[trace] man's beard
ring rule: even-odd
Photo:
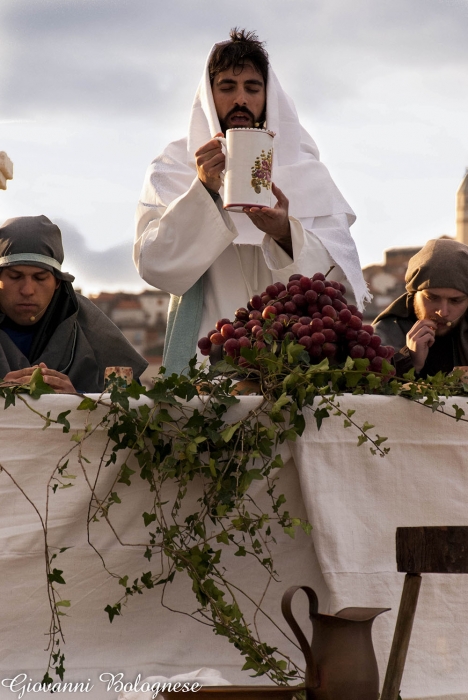
[[[462,314],[459,318],[454,321],[448,322],[437,316],[436,314],[428,315],[422,303],[420,303],[416,294],[413,298],[413,306],[415,314],[418,320],[426,319],[429,320],[434,321],[434,325],[438,323],[443,325],[435,328],[435,335],[438,337],[447,335],[450,332],[458,325],[464,315]]]
[[[258,120],[253,113],[245,106],[239,106],[235,107],[228,112],[224,119],[220,119],[220,124],[223,134],[226,134],[226,130],[229,128],[244,128],[240,126],[235,127],[231,127],[227,126],[228,119],[235,113],[245,113],[250,117],[251,121],[251,125],[243,127],[246,128],[263,128],[265,117],[264,112]]]

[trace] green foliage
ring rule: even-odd
[[[149,511],[134,515],[143,521],[147,540],[142,546],[142,571],[133,581],[126,572],[109,572],[119,585],[120,598],[104,607],[111,623],[133,596],[143,594],[157,586],[169,586],[176,576],[189,577],[197,609],[191,614],[233,644],[245,660],[243,668],[282,684],[297,682],[301,672],[289,658],[260,639],[242,611],[244,593],[231,584],[224,563],[226,549],[267,573],[269,580],[276,578],[272,547],[281,531],[293,539],[298,530],[310,536],[312,525],[288,512],[285,495],[278,493],[277,472],[284,466],[278,449],[285,440],[295,441],[302,435],[309,415],[320,431],[323,421],[337,417],[336,427],[357,431],[357,446],[367,445],[372,454],[383,457],[389,450],[386,437],[374,432],[374,423],[356,421],[354,409],[341,409],[340,398],[344,393],[402,396],[438,412],[446,412],[444,398],[465,392],[456,373],[449,377],[440,374],[417,382],[411,372],[403,380],[393,377],[391,366],[384,362],[381,374],[367,370],[368,361],[347,359],[342,367],[330,367],[327,359],[314,366],[300,344],[284,342],[280,355],[268,350],[242,349],[242,355],[250,364],[248,368],[240,368],[228,358],[214,366],[197,369],[194,357],[185,375],[166,375],[163,369],[150,390],[134,382],[128,387],[117,381],[110,386],[111,403],[84,397],[77,409],[84,412],[85,426],[70,436],[73,450],[78,450],[81,469],[85,474],[87,462],[82,449],[94,429],[90,421],[98,405],[106,406],[106,415],[98,421],[107,431],[109,441],[101,465],[113,469],[114,480],[104,498],[91,494],[89,523],[109,518],[109,509],[120,506],[135,479],[144,481],[153,499]],[[47,578],[52,611],[50,660],[45,680],[52,668],[62,679],[65,660],[60,648],[61,630],[59,617],[72,604],[57,593],[65,583],[62,569],[52,568],[52,561],[67,548],[51,554],[48,546]],[[231,393],[235,381],[244,377],[258,382],[261,395],[256,406],[243,418],[230,423],[227,413],[240,400]],[[33,399],[51,390],[35,372],[30,385],[0,388],[6,407],[23,398],[27,391]],[[69,458],[59,461],[51,481],[51,491],[72,486],[76,475],[68,473]],[[248,490],[254,481],[264,481],[269,504],[261,509]],[[44,414],[44,428],[55,422],[69,433],[68,410],[54,418]],[[453,404],[455,420],[467,421],[463,407]],[[163,486],[170,480],[172,501],[162,501]],[[199,493],[194,508],[187,509],[186,494]],[[146,569],[153,556],[157,556],[157,573]],[[141,398],[145,401],[135,405],[132,400]]]

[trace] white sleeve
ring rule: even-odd
[[[268,235],[264,237],[262,248],[266,264],[275,273],[275,277],[281,281],[293,274],[300,273],[310,277],[317,272],[327,273],[330,268],[334,266],[327,278],[346,283],[348,282],[347,289],[350,303],[354,303],[354,296],[350,285],[342,269],[334,261],[318,236],[314,231],[318,231],[320,235],[329,233],[338,227],[347,226],[346,214],[341,215],[318,217],[300,221],[294,217],[290,217],[291,234],[294,260]]]
[[[238,234],[231,218],[223,211],[221,198],[215,201],[199,180],[195,178],[189,190],[167,206],[139,203],[136,214],[137,228],[134,246],[134,261],[141,277],[150,284],[162,290],[178,296],[184,294],[204,273],[227,247],[234,241]]]

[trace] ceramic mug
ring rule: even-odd
[[[227,130],[226,137],[215,137],[224,147],[226,158],[226,164],[224,174],[224,209],[232,211],[242,212],[244,207],[271,207],[271,180],[273,157],[273,144],[274,132],[253,128],[235,128]]]

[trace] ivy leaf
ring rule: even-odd
[[[48,574],[48,579],[50,583],[66,584],[65,583],[65,581],[62,576],[63,570],[59,570],[54,568],[51,573]]]
[[[5,410],[11,405],[15,406],[15,394],[10,388],[6,388],[2,390],[2,391],[5,401],[4,406],[4,410]]]
[[[347,388],[353,388],[357,386],[362,377],[362,375],[358,373],[353,373],[349,372],[345,374],[346,384]]]
[[[271,410],[272,413],[276,413],[280,412],[282,407],[286,405],[292,401],[292,397],[287,395],[286,393],[283,393],[277,401],[276,401]]]
[[[460,407],[457,404],[453,404],[453,408],[455,409],[455,418],[457,422],[465,415],[465,411]]]
[[[376,446],[378,446],[378,447],[384,442],[388,440],[388,438],[386,437],[382,437],[378,435],[377,434],[377,438],[375,441]]]
[[[96,410],[98,403],[90,397],[85,397],[77,407],[77,410],[85,410],[92,411]]]
[[[58,424],[62,424],[63,426],[63,433],[68,433],[70,429],[70,424],[68,420],[67,419],[68,414],[72,411],[70,409],[59,414],[56,419]]]
[[[37,399],[41,396],[45,394],[56,394],[55,390],[48,384],[44,380],[42,375],[41,368],[37,367],[34,371],[31,376],[29,384],[29,388],[30,394],[33,399]]]
[[[232,438],[236,431],[241,427],[242,423],[242,421],[240,421],[221,432],[221,438],[222,438],[224,442],[228,443]]]
[[[104,610],[108,613],[110,624],[113,620],[115,616],[121,615],[121,605],[122,604],[118,603],[117,604],[113,606],[107,605],[105,609]]]
[[[317,425],[318,430],[320,430],[322,423],[324,418],[329,417],[329,411],[325,408],[321,408],[323,409],[317,409],[314,414],[314,415]]]
[[[156,514],[149,514],[145,511],[142,515],[144,521],[145,527],[147,527],[153,522],[156,520]]]
[[[141,577],[141,581],[146,588],[149,589],[153,588],[154,584],[152,580],[152,575],[151,571],[144,573]]]
[[[131,485],[130,477],[136,472],[133,470],[125,463],[126,464],[123,464],[120,471],[120,475],[118,481],[118,483],[123,483],[129,486]]]
[[[354,363],[355,369],[359,372],[364,372],[370,364],[370,360],[366,358],[355,358]]]
[[[300,437],[303,433],[306,425],[304,416],[302,414],[298,414],[294,420],[293,423],[295,430]]]

